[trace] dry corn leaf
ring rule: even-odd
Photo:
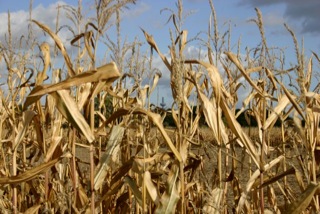
[[[37,214],[41,206],[42,205],[36,204],[38,205],[35,205],[27,209],[24,213],[25,214]]]
[[[246,71],[247,74],[253,73],[259,71],[260,71],[264,68],[262,66],[258,66],[258,67],[247,68]]]
[[[140,103],[141,103],[141,107],[144,108],[146,103],[147,96],[149,93],[148,94],[149,89],[149,85],[145,85],[143,88],[139,88],[138,94]]]
[[[28,97],[39,96],[59,90],[64,89],[70,88],[72,86],[78,86],[82,84],[95,82],[104,81],[108,83],[112,83],[115,80],[120,77],[120,74],[116,65],[114,62],[113,62],[100,67],[99,66],[96,70],[92,70],[85,72],[81,73],[75,76],[69,78],[59,83],[51,85],[44,85],[42,86],[43,88],[39,90],[36,86],[31,92]]]
[[[114,120],[117,119],[122,116],[130,114],[142,114],[148,116],[149,120],[150,120],[156,125],[165,141],[180,163],[182,159],[180,154],[174,145],[169,136],[165,130],[163,125],[161,115],[152,112],[138,107],[134,107],[133,109],[124,108],[120,108],[109,117],[107,121],[105,121],[101,127],[103,127],[110,123]]]
[[[75,71],[73,70],[73,66],[66,50],[63,44],[60,39],[56,34],[51,31],[49,27],[35,20],[33,20],[31,21],[37,24],[37,25],[51,36],[60,50],[63,56],[65,61],[68,68],[68,73],[71,77],[75,75]]]
[[[171,159],[173,157],[166,152],[164,154],[163,152],[159,152],[157,153],[151,157],[148,158],[136,156],[133,163],[132,170],[137,173],[142,173],[144,167],[149,165],[150,166],[154,166],[163,161],[166,161]]]
[[[92,62],[96,61],[95,60],[95,57],[92,51],[91,44],[90,46],[90,41],[91,41],[93,36],[93,32],[91,31],[89,31],[85,33],[84,36],[85,46],[89,56],[90,57]]]
[[[124,182],[127,183],[132,191],[133,194],[139,205],[142,207],[142,194],[134,179],[129,176],[125,176],[124,178]]]
[[[199,122],[201,118],[201,114],[196,114],[196,116],[193,121],[190,128],[189,132],[188,137],[191,138],[195,135],[196,131],[199,130]]]
[[[168,176],[167,182],[166,185],[166,189],[164,193],[161,197],[161,198],[160,202],[155,211],[156,214],[172,214],[176,213],[176,206],[179,200],[179,192],[177,188],[177,182],[179,171],[178,167],[174,165],[173,166]]]
[[[63,119],[61,114],[58,114],[53,123],[52,134],[52,138],[55,138],[61,136],[61,132],[62,120]]]
[[[286,95],[289,99],[291,103],[294,107],[296,110],[300,115],[304,120],[305,118],[303,112],[303,111],[296,101],[295,100],[295,96],[291,95],[291,94],[281,82],[277,82],[281,85],[281,87]]]
[[[207,63],[203,63],[202,61],[201,65],[205,66],[208,72],[208,76],[209,74],[211,84],[215,92],[215,96],[218,103],[220,102],[221,94],[221,90],[224,88],[222,79],[220,74],[217,68],[214,66]]]
[[[274,188],[272,186],[268,186],[267,191],[268,200],[269,202],[272,206],[276,212],[277,213],[281,212],[280,211],[278,207],[277,206],[277,198]],[[274,213],[270,211],[271,214],[272,214]],[[277,212],[278,211],[280,212]]]
[[[301,172],[294,167],[295,171],[295,176],[296,180],[298,183],[301,191],[302,191],[306,188],[305,187],[302,174],[301,173]]]
[[[285,211],[284,213],[287,214],[299,214],[303,212],[309,205],[315,193],[319,188],[319,184],[314,182],[311,182],[306,189],[298,198],[298,199],[291,204]]]
[[[14,141],[14,149],[16,150],[18,147],[20,143],[23,139],[28,128],[30,123],[36,114],[36,112],[32,111],[25,111],[23,114],[23,124],[21,123],[19,127],[18,132]]]
[[[221,90],[224,88],[222,79],[220,74],[218,70],[215,66],[208,63],[197,60],[188,60],[184,62],[187,63],[194,63],[199,64],[203,66],[207,69],[209,77],[210,77],[210,82],[212,86],[214,89],[215,96],[217,101],[219,102],[220,100],[221,94]],[[196,82],[195,80],[193,81]],[[197,78],[193,78],[195,79]]]
[[[257,96],[257,92],[255,91],[253,91],[243,100],[242,105],[242,109],[241,107],[240,111],[238,111],[235,117],[237,117],[235,118],[239,117],[242,112],[245,111],[252,99],[256,97]]]
[[[312,60],[312,56],[309,60],[308,64],[306,77],[305,80],[305,86],[307,91],[311,90],[310,89],[312,74],[312,69],[313,65]]]
[[[267,119],[265,123],[262,128],[262,129],[266,130],[269,129],[270,125],[274,123],[277,120],[281,113],[287,106],[290,102],[290,101],[286,95],[282,95],[282,96],[279,101],[278,104],[273,110],[271,114]]]
[[[241,196],[241,187],[239,181],[239,180],[235,175],[232,181],[232,188],[234,196],[234,200],[235,204],[238,204],[239,200]]]
[[[54,104],[54,99],[52,97],[48,96],[46,96],[46,99],[44,113],[46,118],[50,117],[48,118],[53,119],[54,115],[54,109],[55,111]],[[48,124],[53,121],[51,120],[47,120],[46,123]]]
[[[238,213],[240,213],[247,200],[247,195],[251,192],[252,188],[255,183],[256,179],[260,177],[261,171],[260,169],[257,169],[251,176],[249,180],[246,185],[244,192],[242,192],[236,211]],[[263,166],[263,168],[265,172],[267,171],[284,159],[284,155],[282,155],[271,161],[267,164]]]
[[[225,53],[229,59],[230,60],[233,62],[242,74],[243,76],[250,85],[262,96],[264,96],[264,95],[261,90],[252,80],[249,75],[248,75],[243,67],[236,56],[233,53],[229,52],[225,52]]]
[[[194,84],[187,79],[184,84],[183,94],[184,96],[184,100],[188,100],[188,99],[190,96],[194,88]],[[197,74],[194,73],[196,72],[192,72],[191,77],[192,75],[196,75],[196,76],[197,80],[198,80],[199,80],[202,75],[202,74],[197,73]],[[196,81],[198,82],[199,82],[199,81]]]
[[[97,82],[99,83],[93,84],[93,89],[90,90],[92,91],[89,97],[88,98],[89,100],[93,100],[102,90],[106,90],[108,93],[112,90],[108,89],[111,88],[110,83],[112,82]],[[103,105],[103,103],[100,104]]]
[[[221,112],[219,115],[218,112],[218,108],[220,107],[217,107],[209,101],[209,99],[200,91],[198,91],[198,94],[203,106],[203,111],[205,118],[206,122],[213,132],[215,139],[219,145],[228,143],[228,138],[224,125],[222,121]]]
[[[178,110],[175,110],[173,106],[172,105],[171,114],[173,119],[176,126],[179,127],[180,123],[178,117]]]
[[[222,95],[220,90],[222,86],[221,78],[219,73],[215,67],[207,63],[195,60],[190,60],[185,63],[197,63],[205,66],[209,74],[211,83],[215,90],[215,98],[213,102],[212,102],[204,95],[199,86],[197,82],[197,76],[191,76],[191,80],[195,85],[201,102],[203,106],[203,111],[205,118],[206,122],[213,132],[216,141],[220,146],[223,142],[225,145],[228,141],[228,137],[222,120],[221,114],[221,110],[219,106],[217,106],[221,101]]]
[[[118,168],[116,172],[113,173],[111,183],[110,181],[110,186],[115,186],[117,182],[118,184],[120,179],[121,180],[131,169],[133,164],[133,158],[130,158],[127,162],[123,163],[123,165],[119,168]]]
[[[290,168],[283,172],[277,175],[275,175],[275,176],[264,181],[262,185],[257,188],[262,188],[267,186],[281,179],[286,176],[291,174],[295,174],[296,173],[296,169],[293,167]]]
[[[141,29],[143,32],[148,43],[151,47],[151,48],[155,49],[164,63],[169,70],[170,72],[172,69],[172,67],[165,56],[162,54],[157,45],[155,41],[154,40],[153,36],[150,35],[145,31],[141,28]]]
[[[223,99],[220,103],[221,108],[224,113],[228,127],[231,129],[235,136],[237,136],[243,145],[245,145],[246,148],[250,156],[258,167],[260,168],[260,156],[255,146],[251,140],[246,133],[242,130],[241,126],[236,119],[235,116],[230,110],[228,106]]]
[[[247,68],[245,71],[248,75],[255,72],[262,70],[264,68],[261,66],[257,66],[259,67]],[[241,75],[239,75],[235,78],[236,79],[232,81],[232,80],[229,81],[233,83],[231,84],[237,84],[236,90],[237,92],[238,88],[242,85],[243,86],[243,85],[240,80],[240,83],[239,80],[244,77]],[[230,69],[228,69],[224,67],[224,70],[228,71]],[[256,91],[253,92],[257,93]]]
[[[48,43],[45,42],[41,44],[40,49],[44,58],[44,67],[42,71],[43,72],[39,72],[36,78],[36,85],[41,85],[43,82],[47,77],[47,75],[46,74],[49,67],[50,61],[50,47]]]
[[[186,46],[187,40],[188,31],[187,30],[183,30],[179,36],[180,38],[180,46],[179,55],[182,56],[182,54]]]
[[[216,187],[218,188],[213,189],[208,198],[203,208],[203,212],[207,214],[218,214],[222,212],[220,206],[224,191],[223,189]]]
[[[52,156],[54,153],[62,138],[61,136],[56,136],[58,137],[53,137],[48,150],[47,150],[44,161],[47,162],[52,158]]]
[[[312,50],[313,55],[315,56],[319,63],[320,63],[320,59],[318,55],[314,52]]]
[[[38,101],[39,101],[42,96],[42,95],[38,96],[27,96],[27,97],[24,104],[23,105],[23,111],[27,110],[28,106],[32,105],[32,104],[37,102]],[[42,85],[38,85],[40,86],[34,87],[32,91],[35,93],[39,91],[43,90],[44,87]]]
[[[100,198],[99,199],[95,204],[96,208],[97,207],[101,204],[102,201],[107,201],[114,197],[114,194],[117,194],[121,189],[123,185],[124,184],[123,179],[118,179],[117,182],[114,182],[114,185],[110,187],[108,191]]]
[[[262,119],[261,116],[262,116],[259,111],[258,107],[253,107],[253,111],[252,111],[255,117],[257,124],[258,128],[259,142],[263,142],[262,135],[263,135],[262,130],[262,121],[261,123]],[[266,145],[264,148],[267,149]],[[260,144],[259,146],[261,146]]]
[[[40,117],[39,116],[35,116],[34,119],[34,124],[33,122],[34,128],[34,132],[35,130],[37,143],[39,145],[43,152],[45,149],[44,147],[43,149],[44,141],[44,136],[43,132],[44,130],[40,121]]]
[[[45,173],[43,172],[55,165],[60,159],[58,158],[45,163],[43,163],[39,165],[20,174],[15,176],[7,177],[0,177],[0,184],[19,184],[19,183],[28,181],[35,178],[36,177],[40,174]]]
[[[153,78],[153,82],[152,87],[149,91],[149,94],[148,95],[150,96],[156,87],[160,78],[161,78],[162,74],[160,72],[156,72],[156,73]]]
[[[90,94],[91,90],[90,91],[92,84],[90,83],[86,83],[82,85],[79,88],[78,99],[77,104],[79,109],[82,110],[85,104],[89,99]]]
[[[70,123],[82,133],[91,144],[93,142],[95,138],[89,126],[84,117],[81,113],[76,103],[67,90],[59,90],[56,92],[49,94],[54,97],[55,101],[55,105],[59,111],[67,120]]]
[[[122,178],[126,177],[125,176],[130,170],[132,166],[133,162],[133,158],[131,158],[126,162],[119,168],[117,170],[112,176],[112,179],[108,188],[108,191],[95,203],[97,207],[102,201],[106,201],[109,197],[113,197],[113,194],[115,194],[119,192],[123,184],[124,183]]]
[[[113,159],[114,156],[118,156],[120,154],[116,151],[119,150],[120,144],[122,140],[124,133],[124,128],[120,126],[113,126],[106,148],[106,151],[102,156],[96,170],[94,180],[94,189],[97,191],[102,185],[108,172],[107,170],[111,159]]]
[[[78,196],[77,194],[79,201],[79,203],[81,206],[82,207],[88,204],[89,200],[85,190],[81,184],[81,183],[77,185]]]
[[[146,186],[146,188],[150,197],[155,204],[158,205],[159,201],[159,197],[158,192],[156,187],[152,181],[150,172],[148,171],[147,170],[144,174],[144,178],[143,180]]]
[[[273,73],[274,72],[272,72],[267,68],[265,68],[265,69],[267,76],[270,80],[272,84],[274,89],[277,90],[278,88],[276,82],[277,82],[275,77]]]
[[[300,117],[299,118],[298,114],[296,110],[293,115],[293,120],[295,128],[294,130],[298,133],[299,137],[304,141],[302,142],[306,142],[307,140],[305,132],[305,130],[302,125],[302,121]]]
[[[305,95],[307,99],[306,101],[308,106],[309,104],[311,108],[319,105],[320,103],[320,94],[310,91],[307,91]]]

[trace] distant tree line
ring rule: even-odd
[[[166,111],[166,115],[163,122],[164,126],[169,127],[174,127],[176,126],[174,122],[174,120],[172,116],[171,109],[164,109],[160,107],[154,106],[156,105],[151,105],[151,109],[152,111],[157,113],[162,114]],[[254,116],[250,114],[247,114],[244,110],[237,118],[238,123],[243,127],[255,127],[257,126],[257,122]],[[104,99],[104,103],[101,114],[102,113],[107,119],[113,112],[112,102],[112,98],[110,95],[106,95]],[[205,118],[202,112],[201,111],[201,116],[199,122],[200,127],[207,127],[207,122],[206,124]],[[98,99],[96,97],[95,102],[95,110],[98,110],[99,108],[100,103]],[[276,127],[280,127],[281,125],[281,121],[279,118],[274,125]],[[193,116],[197,115],[197,107],[193,107],[192,112]],[[95,115],[95,126],[98,126],[98,117],[99,116]],[[236,115],[240,110],[241,109],[236,109]],[[225,121],[224,115],[221,120]],[[302,126],[304,126],[304,121],[302,121]],[[291,119],[293,118],[289,118],[287,119]]]
[[[246,114],[245,112],[242,112],[237,118],[238,123],[243,127],[247,127],[252,126],[250,127],[255,127],[257,126],[257,122],[254,116]],[[173,120],[172,114],[168,111],[165,118],[163,123],[164,123],[165,126],[174,127],[175,127],[174,118]],[[199,125],[202,126],[207,126],[203,112],[199,121]],[[281,121],[279,118],[274,125],[276,127],[280,127],[281,125]],[[193,108],[193,114],[196,115],[196,108],[197,107]],[[236,109],[236,115],[240,110],[241,109]],[[222,118],[223,122],[225,120],[224,115]]]

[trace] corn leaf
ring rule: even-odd
[[[38,205],[35,205],[27,209],[24,213],[25,214],[37,214],[39,209],[40,209],[41,205],[37,204]]]
[[[142,207],[142,194],[137,185],[134,179],[129,176],[125,176],[124,178],[124,182],[127,183],[132,191],[132,192],[135,197],[135,198],[141,207]]]
[[[240,212],[245,204],[247,199],[248,194],[250,193],[252,188],[255,183],[256,179],[260,177],[261,171],[260,169],[257,169],[251,176],[248,182],[247,183],[244,191],[241,195],[238,205],[236,209],[236,213],[240,213]],[[271,161],[267,164],[263,166],[264,170],[267,171],[284,159],[284,155],[282,155]]]
[[[230,52],[226,52],[225,54],[227,55],[228,59],[232,61],[236,66],[242,74],[243,76],[250,85],[262,96],[264,96],[261,90],[252,80],[249,75],[248,75],[238,59],[234,54]]]
[[[162,123],[162,119],[160,115],[144,109],[137,107],[132,108],[134,109],[125,108],[121,108],[119,109],[110,116],[107,121],[104,122],[102,127],[121,117],[122,116],[130,114],[140,114],[148,116],[149,120],[153,122],[157,127],[165,141],[168,145],[171,150],[174,154],[179,162],[181,162],[182,158],[180,154],[174,145],[169,136],[165,130],[163,125]]]
[[[172,69],[172,67],[165,56],[162,54],[157,45],[153,37],[154,36],[149,35],[146,31],[141,28],[141,29],[143,32],[148,43],[151,47],[151,48],[156,50],[156,51],[159,55],[162,60],[169,70],[170,72]]]
[[[78,75],[71,77],[59,83],[50,85],[44,85],[42,86],[43,88],[39,90],[36,86],[35,89],[33,89],[29,95],[30,97],[35,96],[39,96],[59,90],[63,89],[67,89],[71,87],[72,86],[78,86],[82,84],[95,82],[104,81],[108,83],[112,83],[115,80],[120,77],[120,74],[117,67],[115,63],[111,63],[107,64],[96,69],[97,70],[92,70],[78,74]]]
[[[150,93],[151,95],[152,93],[156,87],[160,78],[161,78],[162,74],[160,72],[156,72],[156,73],[153,78],[153,82],[152,87],[149,91],[149,95],[150,97]]]
[[[124,133],[124,128],[120,126],[113,126],[110,136],[110,137],[107,144],[106,151],[102,156],[100,160],[99,164],[95,173],[94,182],[94,189],[97,190],[100,188],[107,174],[108,165],[112,157],[120,155],[115,151],[119,150],[120,144],[122,140]]]
[[[50,35],[55,42],[55,43],[60,50],[63,56],[65,61],[68,68],[68,73],[71,77],[75,75],[75,70],[74,72],[73,66],[66,50],[62,42],[58,36],[54,33],[51,31],[49,27],[35,20],[32,20],[32,22],[34,22],[36,24],[42,29]]]
[[[280,99],[277,106],[274,109],[271,114],[266,121],[262,128],[262,129],[267,130],[270,126],[272,124],[277,120],[281,113],[287,106],[290,102],[290,101],[286,95],[283,95]]]
[[[67,120],[70,123],[84,135],[88,141],[88,142],[92,143],[93,142],[95,138],[89,126],[84,117],[79,110],[77,105],[76,103],[67,90],[59,90],[59,91],[51,93],[50,95],[54,97],[55,101],[55,105],[59,111]]]
[[[160,202],[155,211],[156,214],[171,214],[176,213],[176,206],[179,200],[179,193],[177,187],[177,182],[179,171],[178,166],[177,168],[176,166],[172,168],[168,176],[166,187],[166,189],[164,193],[161,198]]]
[[[0,177],[0,184],[19,184],[19,183],[28,181],[35,178],[37,176],[53,166],[59,161],[59,158],[58,158],[45,163],[41,164],[38,166],[24,172],[18,175],[9,177]]]
[[[309,205],[315,193],[319,188],[319,184],[314,182],[311,182],[306,189],[300,196],[299,198],[290,205],[284,213],[287,214],[299,214],[303,212]]]
[[[29,126],[29,125],[33,118],[36,114],[34,111],[25,111],[23,114],[23,125],[21,122],[18,131],[18,133],[14,141],[14,147],[16,150],[23,139]]]
[[[146,188],[150,197],[155,204],[157,205],[159,202],[159,197],[158,192],[156,187],[152,181],[151,177],[151,173],[148,171],[147,170],[144,174],[144,182],[146,186]]]
[[[205,205],[203,208],[203,212],[207,214],[218,214],[222,212],[222,211],[220,208],[220,206],[224,191],[223,189],[216,187],[218,188],[213,189],[206,201]]]

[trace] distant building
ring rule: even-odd
[[[164,97],[162,97],[162,103],[160,103],[160,105],[164,110],[164,108],[166,105],[164,101]]]

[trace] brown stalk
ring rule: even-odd
[[[13,55],[10,53],[13,53],[13,46],[12,39],[11,24],[10,13],[8,10],[8,24],[7,22],[8,30],[8,37],[9,39],[8,44],[8,48],[10,52],[9,56],[7,61],[5,58],[7,66],[9,70],[8,79],[9,94],[11,95],[13,104],[12,107],[12,117],[13,121],[16,121],[14,107],[15,109],[14,102],[13,90],[12,79],[12,72],[10,72],[10,70],[13,66],[13,58],[12,60]],[[12,160],[12,175],[15,176],[17,175],[17,154],[15,150],[15,144],[12,144],[12,149],[13,153]],[[17,207],[17,190],[16,186],[11,186],[12,188],[12,207],[13,213],[17,213],[18,212]],[[12,138],[16,138],[15,133],[14,131]],[[16,126],[16,124],[13,125]]]

